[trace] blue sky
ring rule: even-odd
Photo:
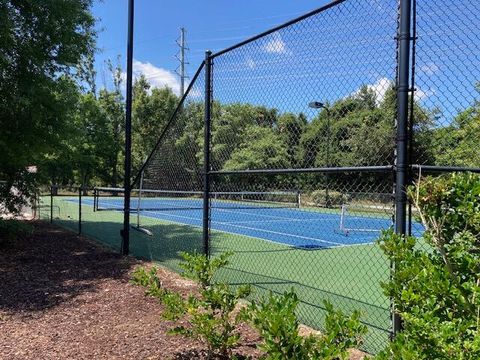
[[[137,0],[135,6],[135,44],[134,57],[137,62],[137,70],[144,72],[151,82],[159,84],[165,82],[172,86],[176,86],[174,72],[179,63],[174,57],[179,49],[175,42],[179,35],[180,26],[187,28],[188,62],[188,74],[192,75],[203,59],[205,50],[218,51],[244,39],[328,3],[324,0],[298,0],[294,1],[256,0],[233,1],[217,0],[185,0],[179,1]],[[94,2],[93,13],[99,20],[98,27],[99,31],[98,46],[100,50],[96,58],[99,85],[102,86],[105,81],[109,84],[109,76],[105,72],[104,60],[109,59],[115,60],[117,55],[121,55],[123,67],[125,62],[127,28],[126,26],[128,1],[124,0],[106,0]]]
[[[292,26],[214,60],[214,98],[224,103],[245,102],[277,108],[281,111],[303,112],[311,119],[317,112],[308,108],[307,103],[313,100],[331,102],[353,94],[364,84],[373,90],[380,101],[395,76],[397,0],[351,0]],[[227,1],[215,0],[160,1],[152,0],[136,0],[134,72],[144,74],[153,86],[168,86],[178,93],[179,81],[174,72],[178,65],[175,54],[179,51],[175,41],[179,36],[180,26],[187,29],[188,62],[187,72],[191,77],[204,57],[205,50],[218,51],[247,38],[326,4],[326,0],[260,0]],[[417,11],[418,33],[416,67],[416,99],[428,109],[439,109],[438,124],[449,124],[458,112],[472,104],[478,95],[473,86],[480,80],[480,21],[477,16],[479,6],[469,0],[440,3],[429,1],[418,2]],[[98,52],[96,59],[98,85],[111,86],[110,77],[104,65],[105,60],[121,55],[121,64],[125,64],[127,0],[106,0],[94,3],[93,13],[99,20]],[[196,90],[199,95],[202,90],[201,81]]]

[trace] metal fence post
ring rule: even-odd
[[[79,186],[79,207],[78,212],[79,210],[78,216],[79,214],[78,227],[78,234],[81,235],[82,231],[82,198],[83,186]]]
[[[122,237],[121,250],[122,255],[129,255],[130,216],[131,174],[131,128],[132,106],[132,83],[133,61],[133,41],[134,19],[134,0],[129,0],[128,11],[128,28],[127,51],[127,69],[126,92],[125,140],[124,180],[124,220],[123,229],[121,232]]]
[[[53,199],[54,185],[52,184],[50,188],[50,223],[53,223]]]
[[[398,103],[397,116],[396,153],[395,203],[395,232],[402,235],[406,235],[406,208],[407,204],[406,189],[409,164],[408,147],[408,114],[409,92],[410,88],[409,83],[410,52],[411,36],[411,0],[401,0],[400,4],[398,46],[398,73],[397,96]],[[395,304],[393,304],[393,333],[394,337],[402,329],[402,323],[400,317],[395,312]],[[395,264],[393,264],[393,271],[395,271]]]
[[[212,91],[211,74],[212,64],[211,51],[206,51],[205,56],[205,100],[204,123],[204,183],[203,206],[203,240],[204,252],[207,257],[210,255],[209,240],[210,206],[209,198],[210,188],[210,137],[211,115],[211,101],[212,96],[211,91]]]

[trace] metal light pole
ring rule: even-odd
[[[131,178],[131,129],[132,107],[132,83],[133,61],[133,41],[134,19],[134,0],[129,0],[128,11],[128,29],[127,52],[126,106],[125,121],[125,149],[124,172],[124,225],[121,233],[122,237],[121,252],[124,256],[129,254],[130,217],[130,204],[131,186],[130,182]]]
[[[309,107],[315,109],[324,109],[327,113],[327,134],[326,155],[326,168],[330,167],[330,114],[329,110],[322,102],[314,101],[308,104]],[[326,203],[325,204],[328,209],[330,207],[329,190],[329,184],[328,173],[326,173],[325,176],[326,180],[325,199]]]

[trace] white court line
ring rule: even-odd
[[[228,222],[214,221],[211,222],[223,225],[246,229],[248,230],[259,231],[273,234],[293,237],[302,239],[311,240],[317,242],[330,244],[337,245],[343,245],[342,243],[334,242],[320,239],[316,238],[298,235],[292,234],[273,231],[256,228],[245,226],[232,224]],[[155,214],[159,214],[167,216],[181,218],[198,221],[201,221],[202,219],[194,217],[180,215],[176,215],[160,212],[147,211],[143,211],[143,212]]]
[[[298,235],[286,233],[279,232],[275,231],[256,228],[249,227],[247,226],[237,225],[229,223],[218,222],[216,222],[224,225],[236,227],[250,230],[259,231],[273,234],[286,236],[304,239],[311,240],[318,242],[331,244],[338,245],[342,245],[342,243],[334,242],[320,239],[316,238]]]
[[[257,217],[263,217],[277,219],[282,219],[290,221],[292,220],[292,218],[288,217],[281,216],[275,215],[269,215],[252,213],[240,211],[237,211],[237,209],[230,209],[232,210],[217,208],[213,207],[212,210],[216,211],[220,211],[238,214],[243,214],[252,216]],[[280,209],[274,209],[276,210],[280,210]],[[293,219],[297,219],[298,218],[293,218]],[[286,209],[282,209],[281,210],[285,210]]]
[[[241,211],[237,209],[229,209],[219,208],[212,206],[211,210],[215,212],[224,212],[238,214],[242,214],[252,216],[256,218],[261,217],[276,219],[279,219],[276,221],[303,221],[303,219],[282,216],[276,215],[270,215],[253,213]],[[271,209],[276,210],[294,210],[303,213],[307,212],[299,209],[271,208]],[[107,205],[117,206],[119,209],[124,207],[120,205],[111,204]],[[244,222],[248,223],[249,221],[237,221],[240,222]],[[175,210],[181,211],[181,207]],[[340,216],[340,214],[330,214],[332,215],[336,215]],[[330,221],[330,219],[320,219],[322,220],[326,220]],[[192,209],[185,209],[186,212]],[[251,221],[254,222],[263,222],[261,221]],[[140,210],[144,212],[147,210]],[[259,209],[263,209],[260,206]],[[310,219],[304,219],[307,221]],[[254,210],[258,210],[253,208],[252,208]],[[323,215],[322,213],[319,214]],[[155,212],[158,213],[160,212]]]
[[[212,228],[212,230],[216,232],[230,234],[236,236],[242,236],[256,240],[260,240],[272,243],[278,245],[283,245],[292,247],[296,249],[302,249],[301,246],[297,246],[293,244],[286,242],[281,242],[277,240],[273,240],[264,238],[259,238],[251,235],[243,234],[236,232],[234,232]],[[339,245],[329,246],[324,246],[320,249],[331,249],[349,247],[359,246],[374,245],[376,242],[367,242],[365,243],[347,244],[337,243],[333,243]],[[171,220],[165,219],[160,220],[165,221],[171,223],[178,224],[195,227],[201,229],[204,227],[199,225],[187,224]],[[230,223],[223,223],[228,225]]]
[[[256,223],[275,222],[286,222],[284,221],[293,222],[298,222],[317,221],[322,222],[326,221],[330,222],[338,219],[327,219],[317,218],[313,218],[311,219],[285,219],[265,220],[260,220],[248,221],[244,220],[240,221],[229,221],[225,223],[236,223],[234,224],[241,223]]]
[[[335,245],[335,247],[345,247],[350,246],[367,245],[375,243],[373,242],[364,243],[358,244],[345,244],[326,240],[287,233],[278,232],[274,231],[261,229],[238,225],[233,224],[229,222],[211,221],[214,223],[251,230],[263,232],[292,237],[310,240],[317,242]],[[184,216],[180,215],[176,215],[155,211],[141,211],[141,213],[161,214],[167,216],[181,218],[198,221],[201,221],[202,219],[194,217]],[[224,232],[236,235],[246,236],[257,239],[259,238],[249,235],[247,235],[225,231],[218,229],[214,229],[218,231]],[[260,239],[265,240],[286,245],[290,245],[295,246],[294,244],[287,244],[280,242],[272,240],[262,238]],[[202,226],[180,223],[180,224],[192,226],[202,228]],[[113,205],[120,209],[124,208],[121,206]],[[179,222],[171,221],[177,223]]]
[[[286,220],[291,221],[302,221],[303,219],[282,216],[276,215],[270,215],[259,213],[254,213],[242,211],[234,208],[230,209],[222,208],[211,206],[211,211],[225,212],[237,214],[242,214],[257,217],[255,218],[261,217]],[[299,213],[306,214],[304,213],[312,214],[312,211],[309,211],[297,208],[274,208],[276,207],[268,208],[259,207],[257,208],[251,208],[252,210],[265,209],[269,210],[286,211],[284,210],[293,211]],[[334,215],[340,216],[340,214],[332,213],[322,213],[320,212],[316,214],[323,215],[329,215],[336,216]],[[119,208],[123,208],[123,205],[119,205],[111,204],[114,206],[118,206]],[[193,210],[191,209],[184,209],[187,210]],[[321,220],[327,220],[326,218]]]

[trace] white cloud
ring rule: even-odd
[[[256,66],[256,62],[251,58],[247,58],[246,60],[246,64],[249,69],[254,69]]]
[[[266,43],[264,47],[264,51],[268,53],[272,53],[283,54],[288,52],[287,47],[281,36],[278,32],[276,32],[272,34],[272,39],[268,42]]]
[[[428,75],[431,75],[435,73],[439,70],[439,68],[436,64],[432,63],[428,63],[421,66],[419,67],[420,71]]]
[[[380,78],[380,79],[375,82],[375,83],[368,85],[367,86],[368,89],[374,92],[376,96],[377,102],[382,102],[384,99],[387,91],[391,85],[393,83],[387,78]],[[358,93],[358,90],[357,92],[354,93]]]
[[[374,83],[367,85],[367,88],[375,93],[377,102],[377,104],[382,102],[385,98],[386,93],[388,89],[392,86],[393,82],[387,78],[381,78]],[[436,93],[432,90],[424,90],[417,87],[415,91],[415,100],[419,101],[429,97],[430,96]],[[352,94],[354,95],[359,94],[359,89]]]
[[[180,92],[180,83],[177,77],[174,73],[163,68],[157,67],[149,62],[143,62],[133,59],[133,74],[134,78],[138,78],[143,74],[147,80],[153,88],[160,88],[169,87],[177,96]],[[126,78],[126,73],[124,73],[122,78]]]
[[[416,88],[415,93],[415,100],[417,101],[422,100],[431,96],[435,94],[435,91],[433,90],[423,90],[419,88]]]

